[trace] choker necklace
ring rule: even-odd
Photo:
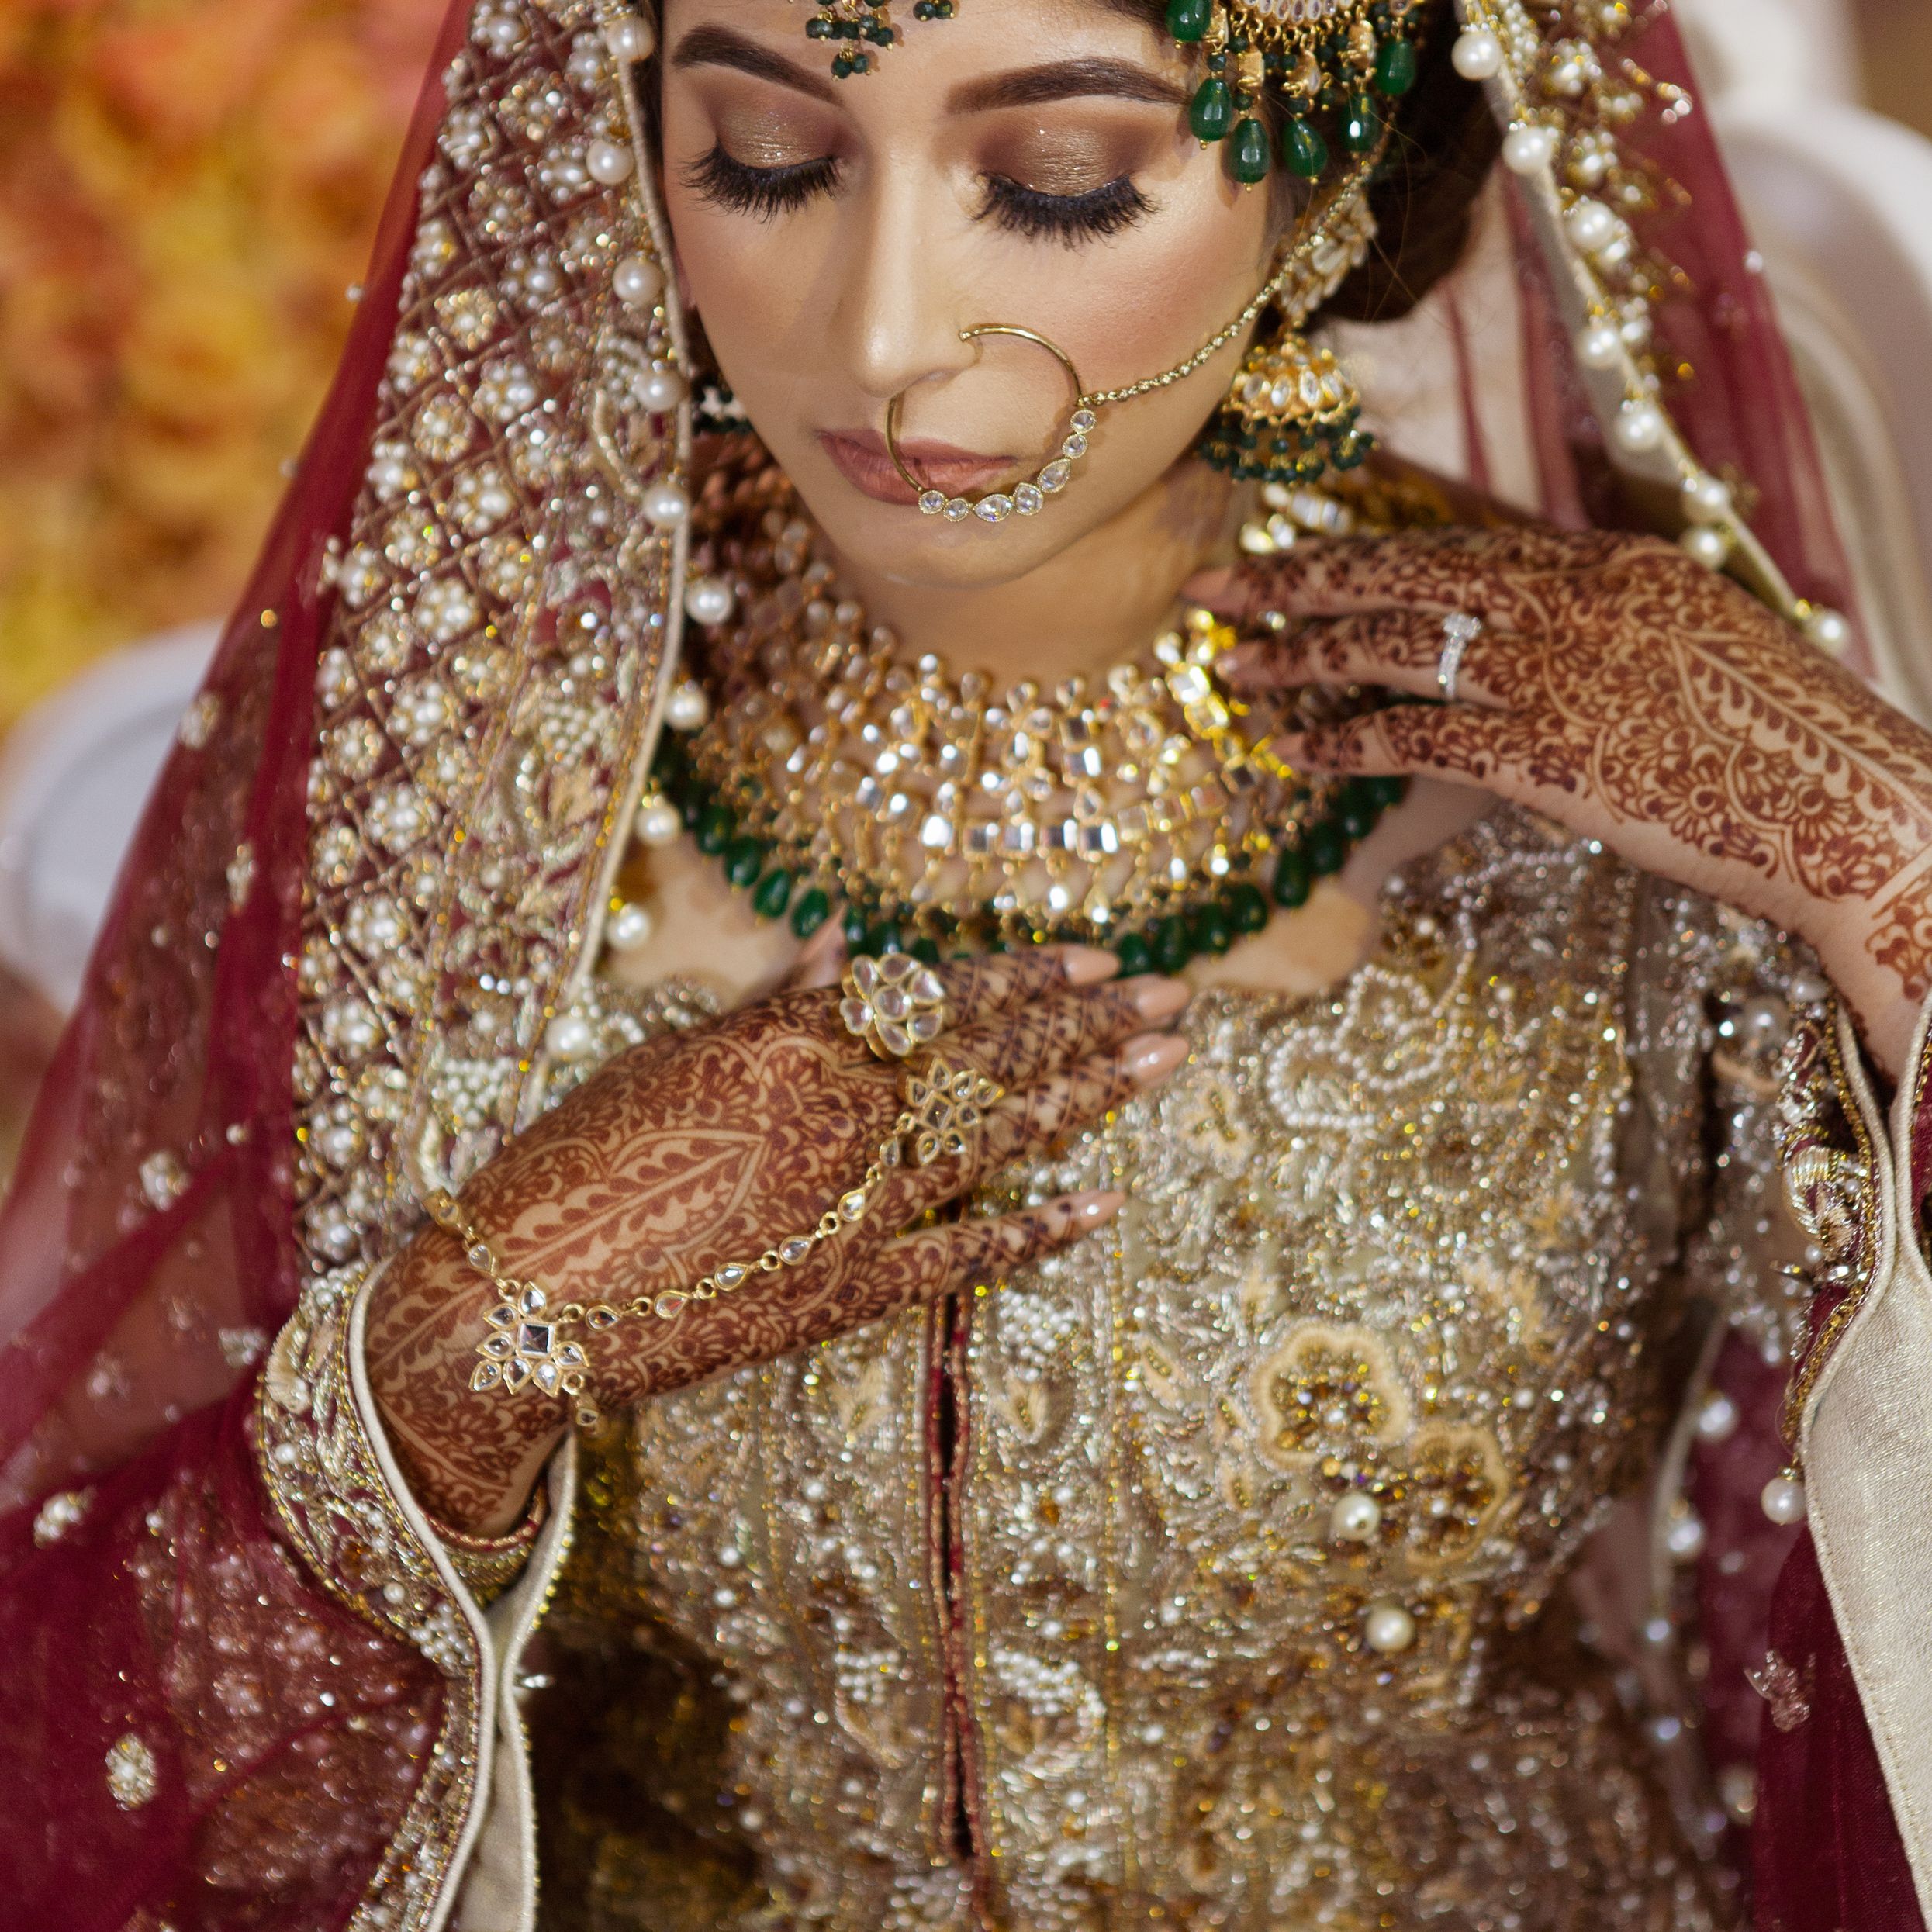
[[[803,938],[836,912],[855,952],[903,949],[926,959],[1049,941],[1078,941],[1116,951],[1124,972],[1176,971],[1197,954],[1218,954],[1267,924],[1273,907],[1297,907],[1404,791],[1401,779],[1335,779],[1300,773],[1278,752],[1279,717],[1251,713],[1216,686],[1211,666],[1237,634],[1207,611],[1190,609],[1139,662],[1043,690],[1030,680],[998,692],[978,672],[954,676],[933,656],[905,662],[893,636],[835,593],[831,568],[775,466],[717,483],[702,529],[714,622],[703,686],[687,683],[676,693],[638,824],[646,842],[662,842],[686,828],[767,919],[785,916]]]

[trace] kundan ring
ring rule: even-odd
[[[1480,634],[1484,627],[1480,620],[1466,613],[1452,612],[1443,617],[1441,626],[1443,643],[1436,674],[1443,701],[1453,703],[1456,699],[1457,677],[1463,657],[1469,645]]]
[[[969,1151],[969,1138],[983,1125],[986,1111],[1004,1097],[1004,1090],[990,1079],[967,1067],[956,1068],[936,1058],[925,1070],[908,1070],[902,1083],[901,1096],[906,1109],[901,1132],[910,1142],[914,1162],[922,1167],[942,1158],[963,1156]]]
[[[840,1016],[848,1031],[881,1059],[903,1059],[937,1038],[946,1025],[944,990],[935,973],[918,960],[903,952],[889,952],[875,959],[863,956],[854,960],[843,976]]]

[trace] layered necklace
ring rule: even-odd
[[[683,686],[672,705],[639,822],[648,840],[687,828],[764,918],[786,918],[801,938],[836,915],[854,952],[903,949],[927,959],[1028,943],[1075,940],[1114,949],[1126,971],[1173,970],[1265,926],[1274,907],[1298,906],[1403,792],[1401,779],[1335,780],[1301,773],[1281,754],[1278,715],[1252,714],[1217,686],[1212,666],[1237,634],[1207,611],[1189,609],[1139,662],[1046,689],[1026,680],[1001,691],[976,672],[954,676],[934,656],[906,662],[893,635],[836,593],[833,570],[781,472],[769,466],[716,477],[696,527],[713,612],[703,686]]]

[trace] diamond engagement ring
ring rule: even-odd
[[[1444,703],[1453,703],[1456,700],[1457,683],[1461,660],[1468,646],[1481,633],[1484,627],[1480,620],[1467,613],[1457,612],[1447,614],[1442,620],[1443,645],[1436,672],[1437,683]]]

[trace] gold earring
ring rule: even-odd
[[[1070,428],[1056,455],[1030,480],[974,499],[931,489],[911,472],[898,446],[904,390],[895,394],[887,403],[883,434],[888,455],[900,479],[917,493],[920,512],[957,523],[973,516],[995,526],[1011,517],[1036,515],[1049,496],[1063,489],[1070,479],[1073,465],[1087,453],[1088,436],[1097,423],[1097,415],[1070,358],[1052,342],[1035,331],[1015,325],[983,324],[961,330],[961,340],[970,341],[987,336],[1010,336],[1038,346],[1054,357],[1068,375],[1074,390],[1075,404],[1069,420]]]
[[[1330,468],[1346,469],[1361,463],[1373,447],[1373,437],[1359,427],[1360,396],[1331,351],[1312,344],[1284,316],[1275,334],[1258,337],[1197,445],[1197,453],[1210,465],[1239,479],[1277,482],[1314,481]]]

